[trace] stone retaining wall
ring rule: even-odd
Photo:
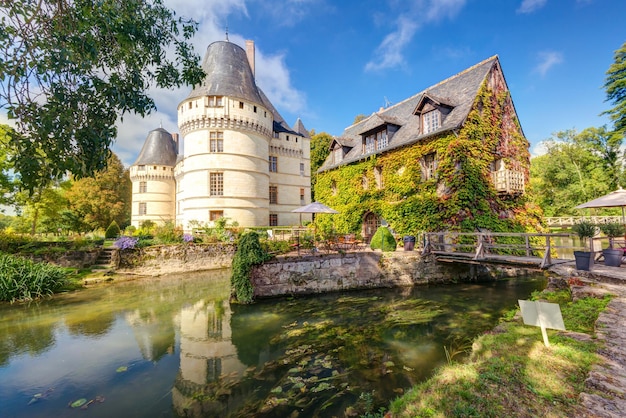
[[[166,274],[227,268],[231,266],[236,249],[234,245],[218,243],[219,244],[188,244],[153,246],[141,249],[119,251],[118,256],[113,261],[118,273],[157,276]]]
[[[529,274],[531,270],[490,265],[483,265],[435,262],[434,256],[423,256],[416,252],[405,252],[385,253],[365,251],[366,252],[300,257],[279,257],[253,269],[251,279],[255,289],[254,297],[259,298],[295,294],[311,294],[344,290],[406,286],[421,284],[450,283],[483,280],[492,280],[504,277],[511,277]]]

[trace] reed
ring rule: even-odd
[[[13,302],[20,300],[31,300],[50,295],[64,287],[68,281],[68,274],[65,269],[46,263],[36,263],[24,258],[2,253],[0,253],[0,300]]]

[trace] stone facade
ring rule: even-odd
[[[279,257],[253,269],[251,276],[255,298],[302,294],[311,294],[347,290],[464,282],[474,280],[492,280],[504,277],[512,277],[529,274],[530,270],[492,265],[481,265],[454,263],[437,263],[433,255],[426,256],[413,252],[379,253],[381,252],[360,252],[334,255],[299,257]]]
[[[291,211],[310,202],[311,191],[310,176],[310,137],[299,118],[294,128],[289,126],[256,84],[254,76],[254,43],[247,42],[247,51],[231,42],[213,42],[208,48],[202,66],[208,76],[178,105],[178,127],[182,136],[180,143],[161,128],[150,133],[138,159],[131,168],[131,180],[133,184],[133,202],[132,225],[139,227],[144,220],[159,222],[173,221],[187,231],[192,230],[194,226],[211,226],[216,219],[225,217],[241,226],[281,226],[294,225],[300,223],[300,215]],[[302,214],[303,221],[312,219],[310,214]]]

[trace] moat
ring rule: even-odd
[[[475,335],[491,330],[501,316],[546,283],[543,276],[480,283],[355,291],[294,298],[286,297],[260,301],[251,305],[229,304],[229,269],[210,272],[165,276],[93,288],[28,304],[0,304],[0,403],[5,417],[44,417],[55,416],[128,417],[229,416],[286,417],[343,416],[347,413],[363,414],[368,406],[373,412],[414,385],[428,378],[436,367],[451,359],[462,360]]]

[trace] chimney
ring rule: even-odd
[[[245,41],[246,45],[246,53],[249,64],[251,68],[253,77],[255,77],[255,48],[254,41],[252,40],[247,40]]]

